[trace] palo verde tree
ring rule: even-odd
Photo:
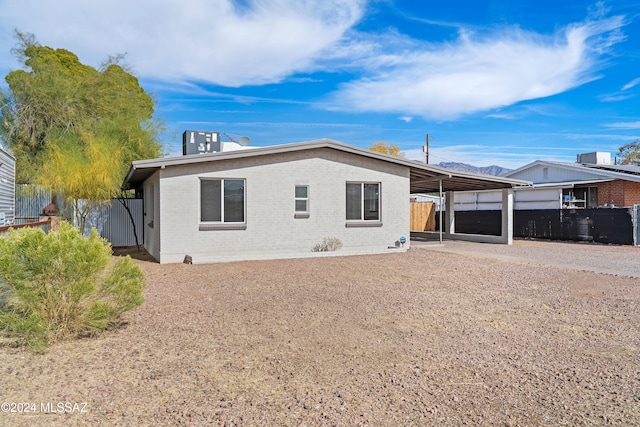
[[[630,143],[624,145],[620,147],[617,156],[621,160],[621,164],[640,165],[640,139],[636,139],[636,140]]]
[[[13,52],[25,63],[25,69],[10,72],[5,78],[9,88],[2,95],[0,134],[16,158],[16,180],[20,183],[38,183],[62,194],[74,204],[79,229],[84,230],[85,221],[91,209],[101,202],[121,194],[121,183],[132,160],[160,157],[162,148],[157,139],[161,130],[159,121],[153,119],[154,101],[139,84],[138,79],[119,63],[122,57],[111,57],[98,69],[81,63],[76,55],[66,49],[55,49],[39,45],[33,35],[16,31],[18,43]]]
[[[398,146],[392,145],[388,145],[386,142],[383,141],[379,142],[374,142],[372,146],[368,148],[371,151],[391,155],[397,157],[401,157],[404,155],[400,151]]]

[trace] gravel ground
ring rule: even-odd
[[[625,272],[638,267],[639,248],[526,242],[507,247],[495,245],[457,246],[459,253],[447,242],[448,249],[414,247],[407,252],[384,255],[248,262],[205,265],[162,265],[139,260],[147,280],[146,301],[140,308],[126,315],[127,326],[96,338],[56,344],[43,356],[4,345],[0,349],[0,402],[16,402],[10,407],[23,413],[0,413],[0,425],[13,426],[137,426],[180,425],[261,426],[516,425],[521,426],[640,425],[640,290],[638,278],[556,267],[540,260],[577,265],[577,259],[607,267],[625,258]]]
[[[554,242],[542,240],[514,240],[513,245],[493,244],[483,244],[461,241],[447,241],[442,245],[432,242],[411,242],[413,247],[430,249],[445,252],[449,252],[473,256],[487,257],[501,260],[553,266],[569,270],[588,271],[617,275],[622,275],[640,278],[640,247],[598,244],[582,242]]]

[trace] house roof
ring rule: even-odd
[[[317,140],[265,147],[260,147],[244,150],[204,154],[189,155],[137,161],[133,162],[125,178],[124,183],[124,188],[136,188],[159,169],[174,166],[210,162],[224,161],[230,159],[247,158],[259,156],[276,155],[305,150],[327,148],[405,166],[410,169],[410,193],[439,191],[442,180],[442,191],[461,191],[499,189],[530,185],[527,181],[477,174],[453,171],[407,159],[383,154],[355,147],[326,138]]]
[[[4,149],[2,145],[0,143],[0,154],[2,154],[10,158],[15,161],[15,158],[11,153]]]
[[[537,166],[555,167],[561,169],[578,171],[592,175],[592,178],[585,178],[584,183],[618,180],[617,179],[636,182],[640,182],[640,166],[626,165],[612,165],[592,164],[550,161],[537,160],[510,172],[505,176],[510,177],[516,176],[522,172]],[[534,185],[539,187],[539,184]]]
[[[640,166],[634,165],[611,165],[589,164],[582,164],[591,169],[599,169],[607,171],[617,172],[625,174],[630,174],[640,176]]]

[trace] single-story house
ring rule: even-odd
[[[633,165],[611,165],[609,152],[579,153],[576,163],[539,160],[526,165],[507,174],[507,178],[528,180],[533,183],[530,187],[514,188],[513,195],[514,222],[513,232],[516,237],[588,241],[618,244],[640,244],[639,222],[640,214],[640,167]],[[495,233],[499,231],[499,212],[502,201],[501,192],[493,190],[455,192],[453,204],[460,232]]]
[[[530,186],[514,189],[514,210],[573,209],[594,208],[630,207],[640,204],[640,166],[632,165],[610,165],[610,153],[595,152],[577,155],[579,161],[574,163],[542,160],[535,161],[510,172],[504,177],[532,182]],[[500,209],[501,195],[499,191],[491,190],[456,192],[454,205],[455,211],[475,211]]]
[[[0,148],[0,226],[12,224],[15,222],[15,158],[4,149]]]
[[[327,239],[338,239],[343,246],[337,251],[323,254],[367,254],[406,250],[410,247],[409,194],[414,193],[484,189],[503,189],[505,204],[503,243],[511,243],[510,214],[512,187],[527,184],[519,180],[450,171],[403,158],[390,156],[358,148],[327,139],[234,151],[188,155],[132,162],[124,183],[125,187],[134,189],[144,200],[144,247],[159,263],[171,263],[189,260],[194,263],[317,256],[321,253],[311,251]],[[448,233],[454,233],[454,224],[449,222]]]
[[[610,153],[604,152],[589,153],[579,154],[575,163],[538,160],[508,173],[506,177],[531,181],[534,189],[548,190],[555,189],[558,208],[573,208],[622,207],[629,207],[640,204],[640,166],[632,165],[612,165]]]

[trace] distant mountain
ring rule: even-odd
[[[464,172],[484,174],[488,175],[497,176],[503,176],[513,170],[494,165],[486,167],[478,167],[471,165],[463,163],[451,162],[440,162],[437,166],[448,169]]]

